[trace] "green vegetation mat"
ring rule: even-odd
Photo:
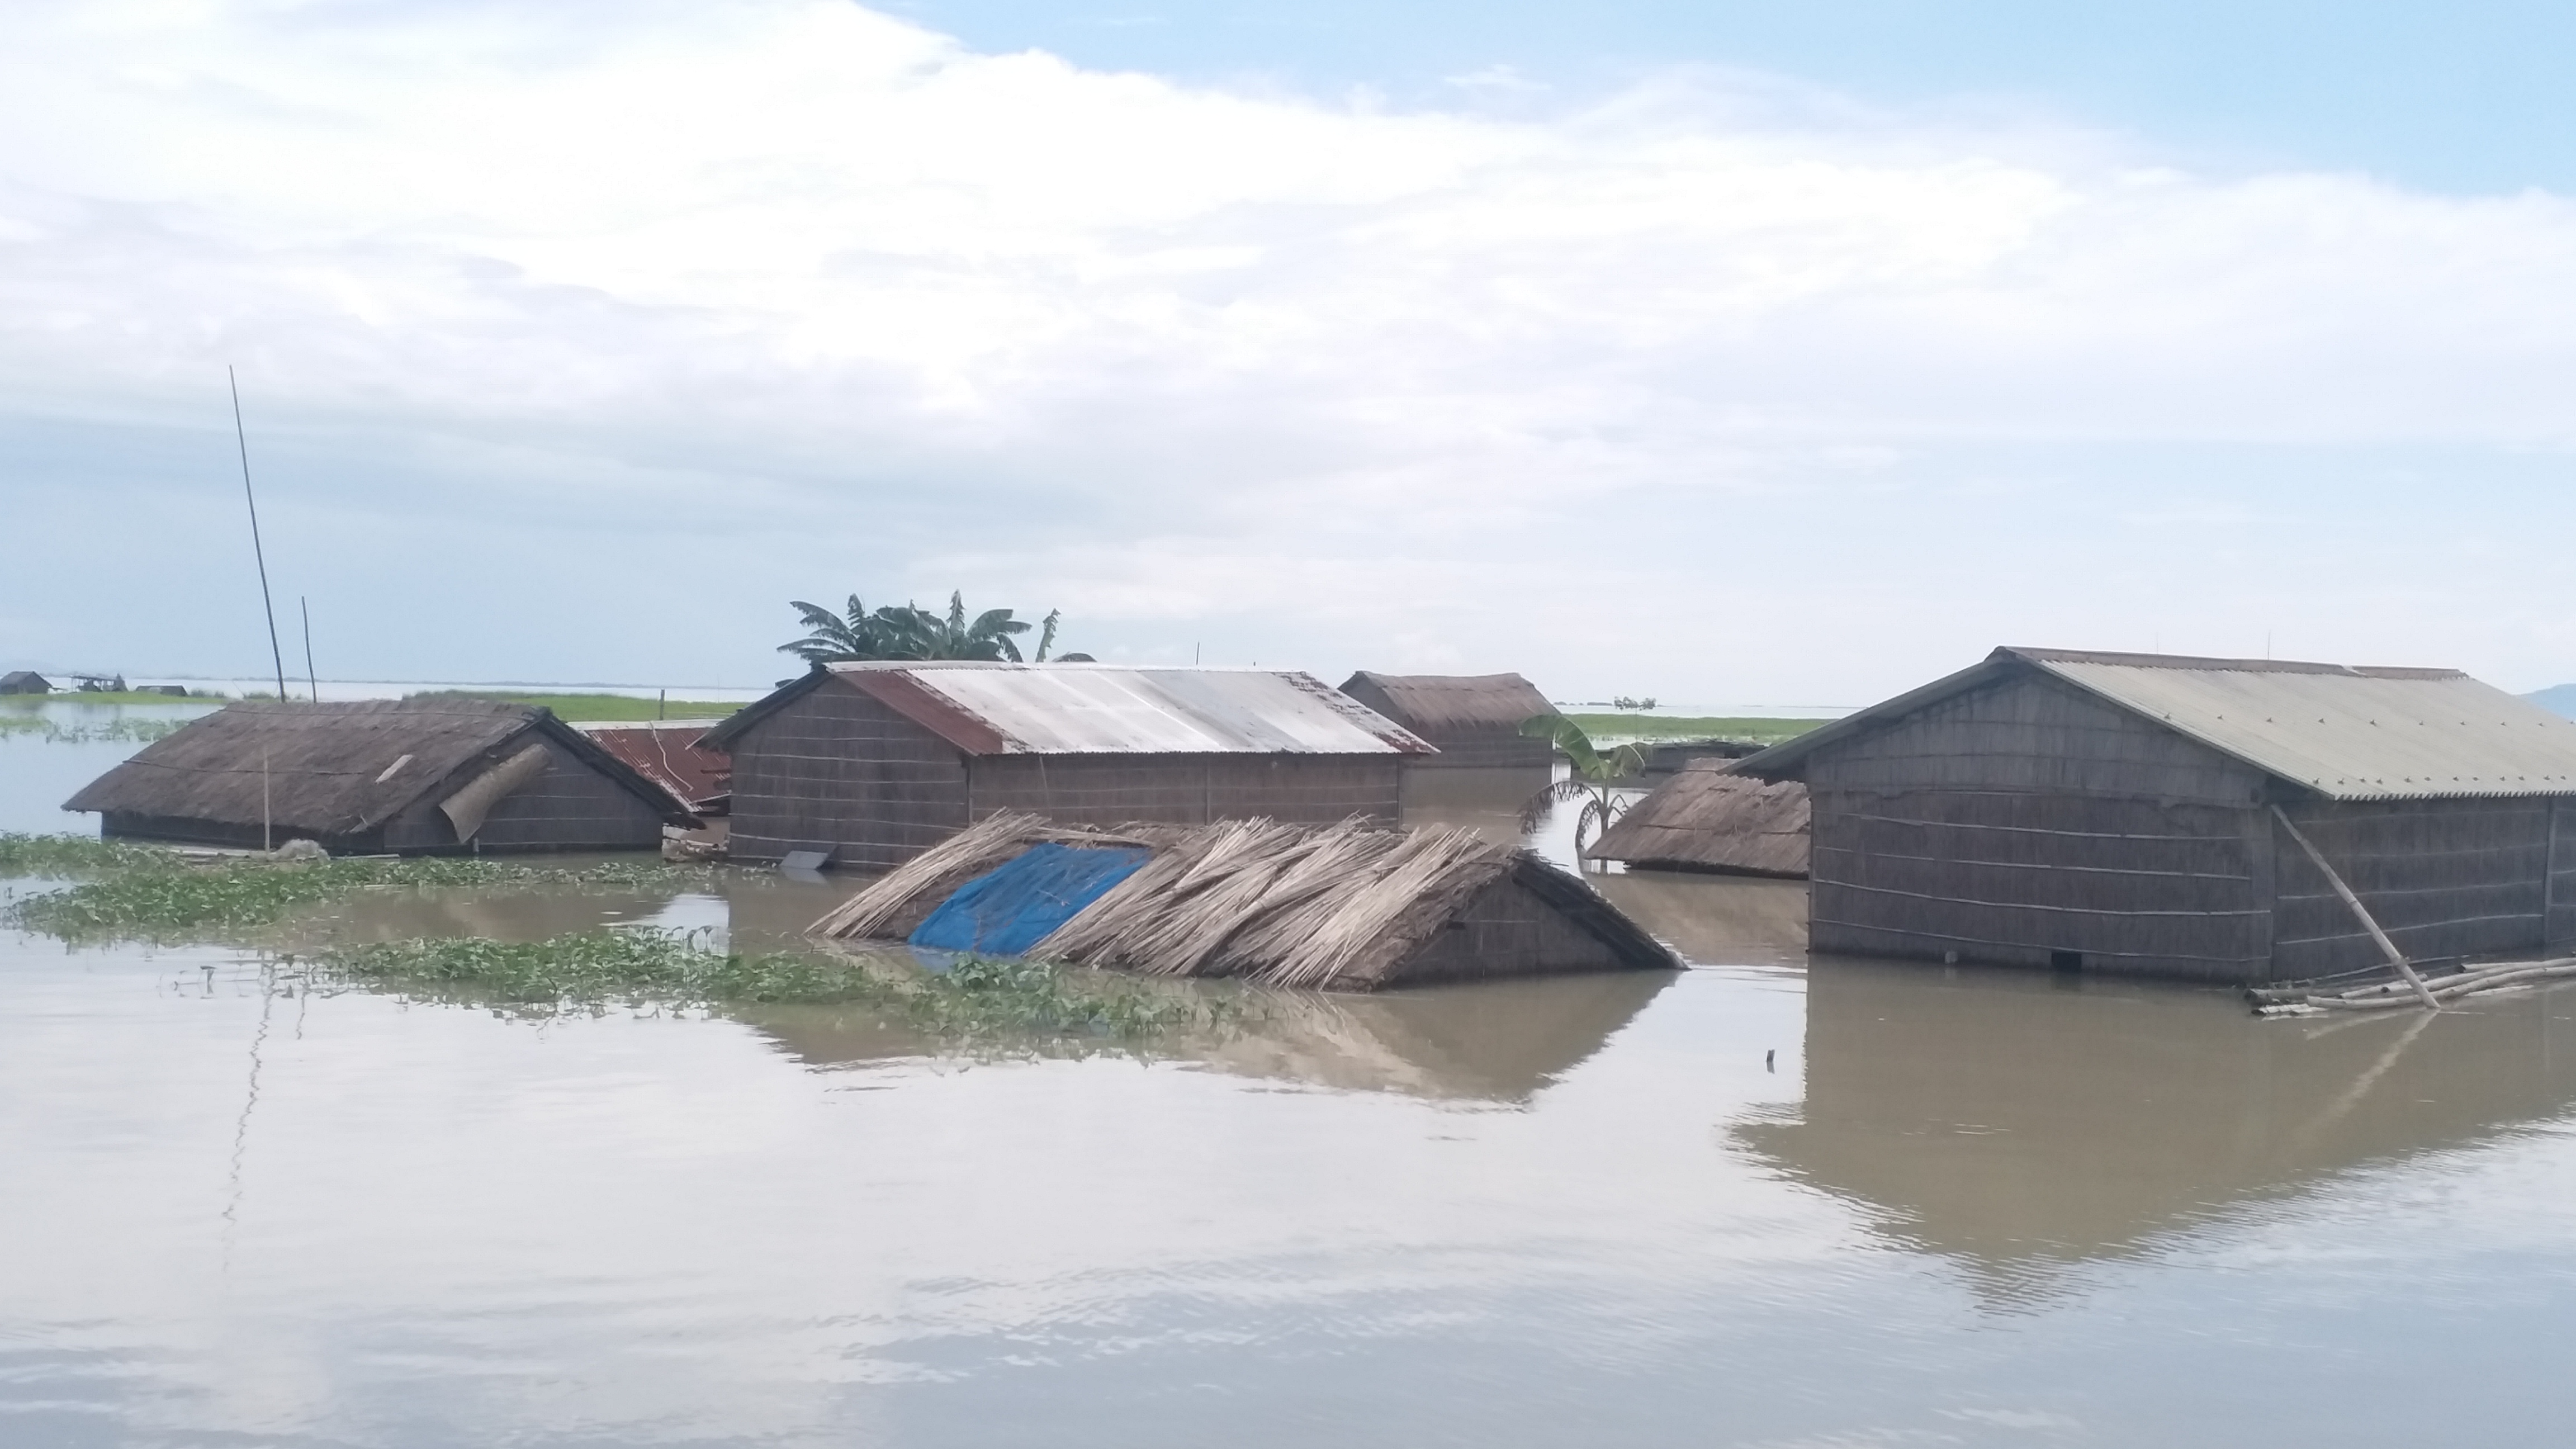
[[[87,879],[65,890],[21,898],[0,909],[0,924],[74,940],[167,940],[196,930],[233,930],[276,923],[292,913],[342,900],[361,890],[482,887],[653,888],[702,879],[707,867],[674,866],[655,860],[548,868],[476,857],[358,858],[279,863],[253,857],[196,865],[167,849],[68,837],[0,835],[0,875]]]
[[[566,722],[624,722],[649,721],[659,718],[682,719],[723,718],[745,707],[741,702],[672,699],[666,702],[623,695],[592,693],[512,693],[485,691],[426,691],[407,698],[454,698],[487,700],[543,706]]]
[[[1133,980],[1030,961],[963,957],[939,975],[860,960],[785,953],[744,954],[703,949],[694,934],[624,927],[584,932],[527,944],[468,938],[414,940],[333,948],[307,962],[315,980],[355,984],[545,1016],[628,1007],[710,1008],[746,1004],[857,1004],[880,1008],[904,1024],[941,1037],[1041,1035],[1135,1039],[1183,1028],[1217,1025],[1233,1011],[1229,1003],[1203,995],[1151,990]]]
[[[1791,738],[1832,721],[1821,719],[1756,717],[1678,717],[1616,712],[1612,713],[1569,713],[1565,715],[1596,741],[1718,738],[1771,744]]]

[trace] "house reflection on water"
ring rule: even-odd
[[[1868,1208],[1890,1240],[1968,1262],[1990,1299],[2045,1297],[2065,1264],[2144,1253],[2193,1224],[2266,1202],[2288,1200],[2350,1172],[2477,1144],[2562,1115],[2576,1099],[2576,993],[2554,990],[2428,1014],[2411,1011],[2293,1022],[2256,1019],[2234,993],[1819,957],[1808,970],[1805,1098],[1793,1119],[1739,1124],[1732,1139],[1791,1178]]]

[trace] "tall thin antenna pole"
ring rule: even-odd
[[[237,377],[229,364],[227,370],[236,419],[237,439],[258,568],[277,684],[277,696],[282,703],[286,698],[281,649],[278,638],[260,534],[246,451],[246,435],[239,405]]]
[[[299,610],[302,621],[304,651],[307,658],[308,680],[312,701],[318,703],[318,677],[314,667],[310,631],[309,604],[304,596],[299,596]]]

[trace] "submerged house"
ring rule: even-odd
[[[1236,978],[1271,986],[1351,990],[1575,972],[1679,968],[1679,959],[1578,878],[1525,850],[1486,842],[1467,830],[1398,830],[1354,821],[1319,826],[1240,819],[1193,827],[1131,826],[1112,831],[1067,829],[1026,814],[997,813],[883,877],[815,924],[816,933],[835,938],[902,940],[919,947],[1020,956],[1167,976]]]
[[[1435,747],[1437,753],[1417,758],[1413,763],[1419,769],[1492,768],[1545,770],[1553,763],[1549,741],[1521,735],[1520,725],[1534,716],[1556,713],[1554,708],[1537,689],[1517,673],[1471,676],[1393,675],[1360,670],[1341,686],[1341,692]]]
[[[2541,952],[2576,936],[2576,724],[2451,670],[2003,648],[1980,664],[1743,760],[1739,772],[1807,784],[1813,817],[1811,941],[1814,950],[2258,983],[2368,970],[2383,961],[2374,926],[2413,962]]]
[[[665,822],[686,823],[687,816],[665,791],[539,707],[481,700],[441,698],[343,703],[240,702],[186,724],[80,790],[63,808],[101,814],[103,835],[241,848],[309,838],[333,853],[434,853],[653,848]]]
[[[1733,761],[1724,758],[1695,758],[1627,809],[1587,851],[1589,858],[1624,862],[1635,868],[1795,878],[1809,874],[1810,805],[1806,786],[1792,780],[1769,782],[1733,772]]]
[[[1285,670],[903,661],[836,663],[819,667],[723,722],[705,738],[733,760],[732,853],[737,860],[776,860],[793,851],[820,851],[834,864],[870,868],[895,866],[997,811],[1029,812],[1063,824],[1196,823],[1253,817],[1316,825],[1356,817],[1392,822],[1398,816],[1404,763],[1430,753],[1432,746],[1308,675]]]
[[[0,675],[0,695],[44,695],[52,692],[52,686],[46,678],[32,671],[19,670]]]

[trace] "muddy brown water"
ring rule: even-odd
[[[371,994],[291,995],[246,952],[209,946],[86,949],[0,936],[0,1444],[277,1446],[2344,1445],[2558,1442],[2568,1411],[2558,1352],[2576,1318],[2576,992],[2500,997],[2432,1017],[2265,1023],[2222,993],[1807,957],[1797,884],[1627,875],[1602,884],[1696,969],[1351,997],[1285,996],[1234,1032],[1085,1057],[958,1053],[850,1011],[774,1007],[705,1018],[629,1012],[543,1024]],[[618,920],[707,929],[742,947],[784,943],[848,887],[743,871],[696,892],[376,895],[299,928],[378,938],[450,931],[531,938]],[[1508,832],[1509,810],[1449,803],[1443,817]]]

